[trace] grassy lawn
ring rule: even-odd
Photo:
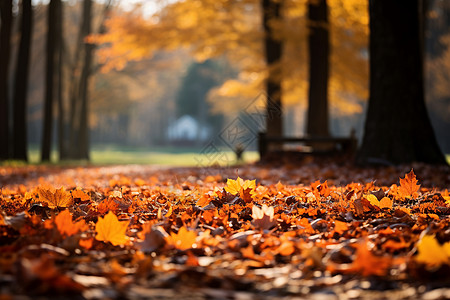
[[[218,159],[208,160],[208,156],[200,152],[200,150],[193,148],[170,148],[140,149],[125,147],[103,146],[95,146],[91,151],[91,164],[98,165],[127,164],[147,164],[156,165],[179,166],[205,166],[219,161]],[[235,154],[231,151],[218,152],[216,156],[223,155],[221,157],[225,158],[221,164],[235,164]],[[246,151],[243,155],[244,162],[248,163],[256,161],[260,158],[257,151]],[[30,163],[35,164],[39,163],[40,159],[40,149],[32,147],[29,152]],[[52,162],[58,162],[58,155],[56,151],[53,151],[51,157]]]

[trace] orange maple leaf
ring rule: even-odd
[[[170,244],[174,246],[176,248],[180,250],[184,250],[192,248],[196,240],[197,236],[197,234],[193,231],[191,231],[187,230],[184,226],[179,229],[178,233],[171,232],[170,236],[166,236],[166,241]]]
[[[356,256],[350,269],[350,271],[354,271],[366,276],[374,275],[378,276],[382,276],[386,275],[388,271],[392,264],[392,259],[389,257],[381,257],[373,255],[371,251],[369,250],[367,242],[361,242],[356,245],[357,249]]]
[[[127,237],[125,233],[129,224],[129,221],[119,221],[117,217],[113,212],[109,211],[107,215],[103,218],[99,217],[98,221],[95,228],[97,234],[95,238],[100,241],[109,242],[114,246],[121,245],[125,244],[127,241]]]
[[[59,188],[61,189],[47,188],[38,188],[38,193],[40,201],[47,203],[49,208],[66,207],[67,207],[73,203],[71,194],[64,189],[64,187]]]
[[[55,217],[54,223],[55,223],[58,230],[61,234],[61,235],[65,235],[70,236],[75,234],[80,231],[85,230],[88,228],[84,220],[78,221],[80,222],[73,223],[71,214],[70,214],[69,210],[66,209]]]
[[[411,169],[410,173],[406,174],[404,178],[399,178],[400,182],[399,193],[400,195],[406,198],[407,197],[417,198],[418,194],[417,192],[421,186],[416,184],[418,182],[416,178],[416,176],[413,171],[413,169]]]
[[[79,189],[77,189],[72,191],[72,197],[75,199],[80,199],[81,201],[85,201],[90,200],[90,196],[83,191]]]

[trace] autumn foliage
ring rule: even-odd
[[[413,170],[406,174],[398,174],[399,181],[388,186],[377,186],[374,181],[336,186],[327,181],[316,180],[309,184],[286,184],[282,182],[263,184],[254,178],[226,178],[219,174],[199,177],[195,180],[178,181],[178,177],[161,179],[154,176],[129,177],[122,174],[107,178],[90,170],[92,177],[79,178],[76,184],[68,182],[70,176],[60,178],[67,181],[66,187],[52,187],[42,179],[36,187],[17,184],[3,186],[0,197],[0,275],[8,282],[8,293],[22,293],[45,294],[55,291],[62,293],[84,293],[95,286],[106,288],[114,283],[120,293],[129,293],[138,281],[153,288],[164,288],[175,285],[186,285],[200,288],[211,283],[222,289],[247,289],[257,293],[265,291],[257,284],[279,275],[279,286],[268,284],[282,294],[304,294],[295,288],[301,281],[327,282],[327,286],[349,282],[351,278],[395,282],[426,280],[437,276],[449,281],[450,259],[450,236],[449,231],[450,197],[447,189],[421,187]],[[150,277],[154,278],[151,283],[144,281]]]

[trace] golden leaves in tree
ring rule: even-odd
[[[128,239],[126,235],[125,235],[127,228],[129,224],[129,221],[119,221],[116,215],[110,211],[104,218],[100,217],[97,222],[95,227],[96,235],[95,239],[100,241],[109,242],[114,246],[127,244]]]
[[[407,197],[417,198],[418,197],[418,193],[417,193],[421,185],[417,185],[418,179],[417,181],[416,176],[414,173],[412,169],[411,169],[410,173],[406,174],[404,178],[400,178],[400,184],[399,191],[400,195],[406,198]]]
[[[47,188],[38,188],[38,193],[40,201],[47,203],[48,207],[54,209],[52,208],[63,207],[68,207],[73,203],[71,194],[64,189],[64,187],[59,188],[61,189]]]

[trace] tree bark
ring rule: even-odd
[[[80,81],[79,93],[81,102],[80,121],[80,130],[79,132],[80,136],[79,151],[78,158],[89,160],[89,117],[88,119],[89,111],[88,102],[89,80],[91,75],[92,61],[92,57],[95,45],[84,41],[84,61]],[[84,39],[92,33],[92,0],[84,0],[83,9],[83,21],[82,30]]]
[[[369,0],[370,24],[370,95],[363,142],[357,156],[357,162],[362,164],[375,163],[397,164],[410,163],[415,161],[436,164],[446,164],[445,158],[439,148],[428,116],[424,100],[422,50],[420,31],[419,0]]]
[[[266,83],[267,100],[266,109],[266,128],[268,136],[283,136],[283,120],[281,94],[280,67],[279,66],[282,54],[282,42],[274,38],[273,30],[270,24],[271,20],[279,19],[281,15],[281,2],[274,0],[262,0],[263,21],[265,49],[265,58],[268,69],[268,77]]]
[[[323,0],[316,1],[310,0],[308,4],[308,22],[309,34],[308,38],[309,46],[309,92],[306,131],[307,136],[329,136],[328,89],[329,67],[329,53],[330,49],[329,42],[329,27],[327,1]]]
[[[58,123],[58,143],[59,161],[64,160],[68,158],[68,145],[67,136],[65,130],[65,124],[64,97],[64,75],[63,66],[64,54],[63,31],[63,22],[64,18],[63,3],[59,1],[57,9],[56,7],[58,19],[56,23],[56,37],[58,41],[58,57],[57,72],[58,82],[57,91]]]
[[[13,129],[13,159],[28,161],[27,132],[27,120],[26,116],[27,112],[27,94],[29,74],[29,67],[31,43],[32,31],[32,21],[33,17],[32,2],[31,0],[22,0],[21,36],[17,61],[16,77],[14,86]]]
[[[55,64],[57,61],[57,47],[55,38],[57,33],[56,30],[57,14],[58,2],[61,0],[51,0],[48,6],[48,19],[47,17],[48,26],[46,52],[46,83],[45,92],[44,115],[44,121],[41,154],[41,161],[50,161],[51,148],[52,144],[53,118],[53,111],[56,79],[55,68]]]
[[[0,4],[1,29],[0,30],[0,138],[1,142],[0,151],[0,160],[5,160],[10,158],[10,148],[9,115],[9,64],[11,48],[11,33],[13,16],[12,15],[12,0],[2,0]]]

